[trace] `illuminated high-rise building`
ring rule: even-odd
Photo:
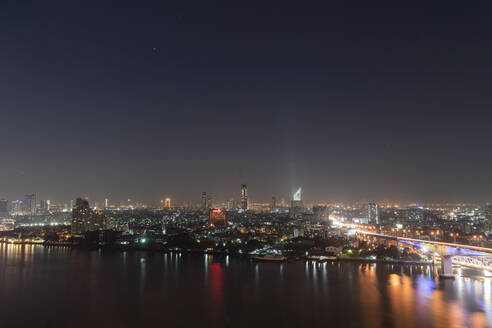
[[[291,202],[290,210],[289,210],[291,215],[296,216],[300,215],[305,212],[303,211],[305,210],[303,204],[301,197],[301,188],[300,188],[294,193],[293,194]]]
[[[212,227],[224,227],[224,229],[227,225],[227,212],[223,210],[214,208],[209,210],[209,226]]]
[[[164,205],[164,207],[169,209],[170,207],[171,209],[171,198],[165,198]]]
[[[492,231],[492,204],[486,204],[485,207],[485,211],[486,225],[488,230],[491,231]]]
[[[302,209],[303,207],[303,205],[301,197],[302,188],[298,188],[298,189],[293,195],[293,197],[291,203],[291,209]]]
[[[241,187],[241,209],[246,210],[248,209],[248,195],[247,186],[246,184],[242,184]]]
[[[299,188],[293,195],[293,201],[301,201],[301,194],[302,188]]]
[[[375,224],[379,224],[379,211],[378,204],[372,203],[368,203],[370,204],[367,204],[368,215],[368,219],[369,223]]]

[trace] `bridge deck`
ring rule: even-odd
[[[365,230],[356,230],[357,233],[363,233],[361,234],[371,235],[383,238],[395,240],[407,241],[420,243],[427,244],[432,244],[451,247],[458,248],[467,249],[492,254],[492,249],[483,247],[468,245],[452,243],[442,242],[437,241],[423,240],[404,237],[393,236],[364,231]]]

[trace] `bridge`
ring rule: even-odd
[[[417,239],[411,238],[394,236],[388,235],[356,229],[356,234],[362,234],[379,238],[394,240],[396,241],[399,249],[402,242],[417,247],[424,253],[432,253],[432,255],[438,255],[441,259],[441,265],[442,271],[440,275],[441,278],[454,278],[452,270],[453,258],[456,263],[463,265],[492,271],[492,263],[488,262],[484,263],[477,260],[477,257],[492,256],[492,249],[476,246],[452,243]]]

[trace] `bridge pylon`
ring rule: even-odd
[[[452,255],[441,255],[441,269],[442,271],[440,275],[439,274],[440,278],[449,279],[454,279],[454,275],[452,269]]]

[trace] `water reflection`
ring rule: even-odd
[[[373,266],[369,264],[362,264],[359,269],[360,269],[359,281],[360,285],[360,298],[363,320],[364,324],[370,327],[382,327],[382,307],[381,300],[382,296],[377,284],[374,283],[376,274]]]
[[[223,293],[224,283],[223,270],[220,264],[216,262],[211,265],[210,280],[210,287],[211,295],[210,300],[212,320],[217,326],[220,321],[223,314]]]
[[[5,327],[28,326],[61,326],[76,316],[80,322],[80,327],[90,326],[90,322],[103,322],[107,326],[129,327],[149,325],[156,326],[267,327],[279,326],[286,327],[308,326],[313,327],[492,327],[492,279],[464,269],[455,280],[440,281],[433,266],[418,266],[336,262],[332,263],[302,262],[284,264],[268,263],[253,263],[248,260],[231,257],[179,255],[175,253],[152,256],[143,252],[87,252],[58,248],[46,249],[41,246],[0,244],[0,316]],[[24,316],[26,307],[31,310],[30,316]],[[17,324],[16,319],[23,318],[22,325]]]

